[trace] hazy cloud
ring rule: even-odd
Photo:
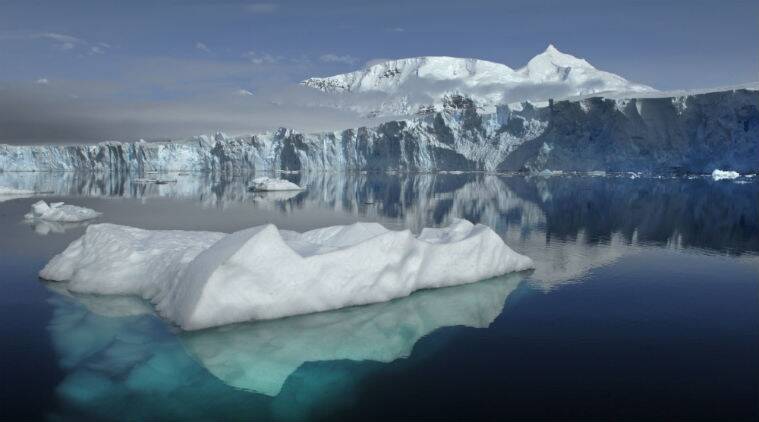
[[[330,53],[320,56],[320,61],[330,63],[342,63],[351,65],[357,62],[358,60],[357,58],[350,55],[339,55]]]
[[[49,80],[46,78],[40,78],[35,81],[36,84],[45,85],[49,84]]]
[[[3,93],[0,97],[0,143],[27,144],[54,143],[90,143],[108,140],[132,141],[140,138],[151,139],[179,139],[222,130],[230,134],[252,134],[285,127],[305,132],[316,132],[341,129],[377,123],[366,120],[353,112],[337,110],[329,107],[335,100],[327,94],[313,89],[292,84],[270,84],[254,93],[249,89],[230,89],[220,93],[207,92],[160,100],[147,98],[136,100],[134,96],[121,96],[108,94],[119,88],[125,92],[139,91],[129,87],[95,86],[86,83],[57,80],[44,90],[34,89],[35,84],[0,87]],[[72,96],[72,92],[78,93],[76,98]]]
[[[249,13],[256,14],[266,14],[275,12],[279,8],[278,4],[274,3],[250,3],[252,4],[247,4],[243,6],[244,10]]]
[[[0,33],[0,41],[48,41],[56,48],[62,51],[81,51],[91,55],[96,54],[102,54],[111,46],[105,43],[94,43],[71,35],[53,32],[40,32],[18,31],[6,31]]]
[[[365,63],[364,67],[369,67],[389,61],[392,59],[384,58],[376,58],[370,60]]]
[[[195,48],[199,50],[207,53],[211,53],[211,50],[205,43],[201,42],[196,42],[195,47]]]
[[[280,62],[284,60],[284,57],[280,56],[275,56],[268,53],[261,53],[253,51],[249,51],[244,53],[243,53],[242,57],[254,64],[275,64]]]

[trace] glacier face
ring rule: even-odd
[[[473,100],[459,96],[446,96],[443,109],[410,119],[387,122],[372,128],[362,127],[327,133],[305,134],[285,129],[252,136],[227,137],[221,134],[171,142],[109,142],[92,145],[0,146],[0,171],[63,171],[86,170],[138,173],[153,171],[239,172],[268,170],[387,171],[416,172],[447,170],[520,171],[562,170],[567,171],[628,171],[710,173],[717,168],[749,173],[759,170],[759,91],[750,88],[724,91],[671,97],[661,96],[615,99],[599,97],[551,102],[547,107],[537,107],[529,103],[498,107],[495,113],[480,114]]]
[[[343,101],[332,106],[349,109],[370,117],[383,116],[402,116],[443,110],[446,96],[463,95],[471,98],[480,110],[491,113],[498,104],[526,101],[544,101],[550,98],[561,98],[605,92],[656,92],[652,87],[631,82],[617,75],[597,69],[585,60],[561,52],[550,44],[547,49],[530,60],[526,66],[515,70],[503,64],[478,59],[429,56],[392,60],[370,66],[358,71],[326,77],[308,78],[301,84],[328,93],[342,95]],[[362,96],[370,97],[371,101],[362,102]]]

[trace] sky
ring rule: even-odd
[[[753,82],[759,79],[759,2],[688,0],[463,1],[433,0],[382,1],[348,0],[309,1],[177,0],[155,1],[71,1],[0,0],[0,143],[89,142],[110,139],[132,140],[139,137],[184,136],[216,130],[255,131],[271,126],[298,126],[307,131],[356,125],[355,119],[330,110],[301,109],[286,99],[304,94],[291,85],[305,78],[347,72],[381,59],[434,55],[480,58],[519,68],[551,42],[563,51],[586,59],[596,67],[662,90],[705,88]]]

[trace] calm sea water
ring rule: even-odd
[[[1,414],[5,419],[88,420],[588,420],[758,420],[759,411],[759,185],[752,179],[733,181],[574,176],[543,178],[470,174],[378,175],[313,174],[284,176],[308,188],[299,194],[253,194],[244,189],[250,176],[229,178],[201,175],[177,176],[177,184],[145,186],[114,175],[42,174],[0,174],[0,185],[36,189],[46,199],[91,207],[105,213],[97,220],[146,228],[231,231],[267,222],[296,231],[357,221],[377,221],[395,229],[445,225],[454,216],[490,225],[515,249],[534,258],[537,269],[464,286],[421,292],[392,302],[337,311],[186,333],[172,327],[153,314],[150,305],[134,297],[73,296],[62,283],[46,283],[37,278],[38,269],[86,230],[84,224],[24,223],[23,215],[39,197],[0,201],[0,358]]]

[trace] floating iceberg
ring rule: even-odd
[[[47,264],[40,273],[41,278],[54,281],[70,281],[69,290],[80,293],[117,294],[136,294],[152,301],[161,315],[187,330],[198,329],[251,320],[265,320],[380,302],[406,296],[417,290],[470,283],[512,272],[533,268],[532,259],[512,251],[490,227],[456,219],[446,228],[426,228],[416,237],[409,230],[391,231],[376,223],[356,223],[352,225],[327,227],[302,233],[280,230],[272,224],[259,226],[229,234],[207,232],[151,231],[109,224],[90,225],[85,234]]]
[[[41,220],[59,222],[78,222],[93,219],[101,215],[101,213],[91,209],[87,208],[64,204],[63,202],[59,202],[48,204],[42,199],[32,205],[31,211],[24,216],[28,220]]]
[[[740,173],[733,171],[727,171],[716,169],[712,172],[712,174],[711,175],[713,179],[718,181],[721,180],[731,180],[740,177]]]
[[[283,179],[275,179],[267,177],[260,177],[252,180],[249,190],[260,191],[289,191],[304,190],[299,185]]]

